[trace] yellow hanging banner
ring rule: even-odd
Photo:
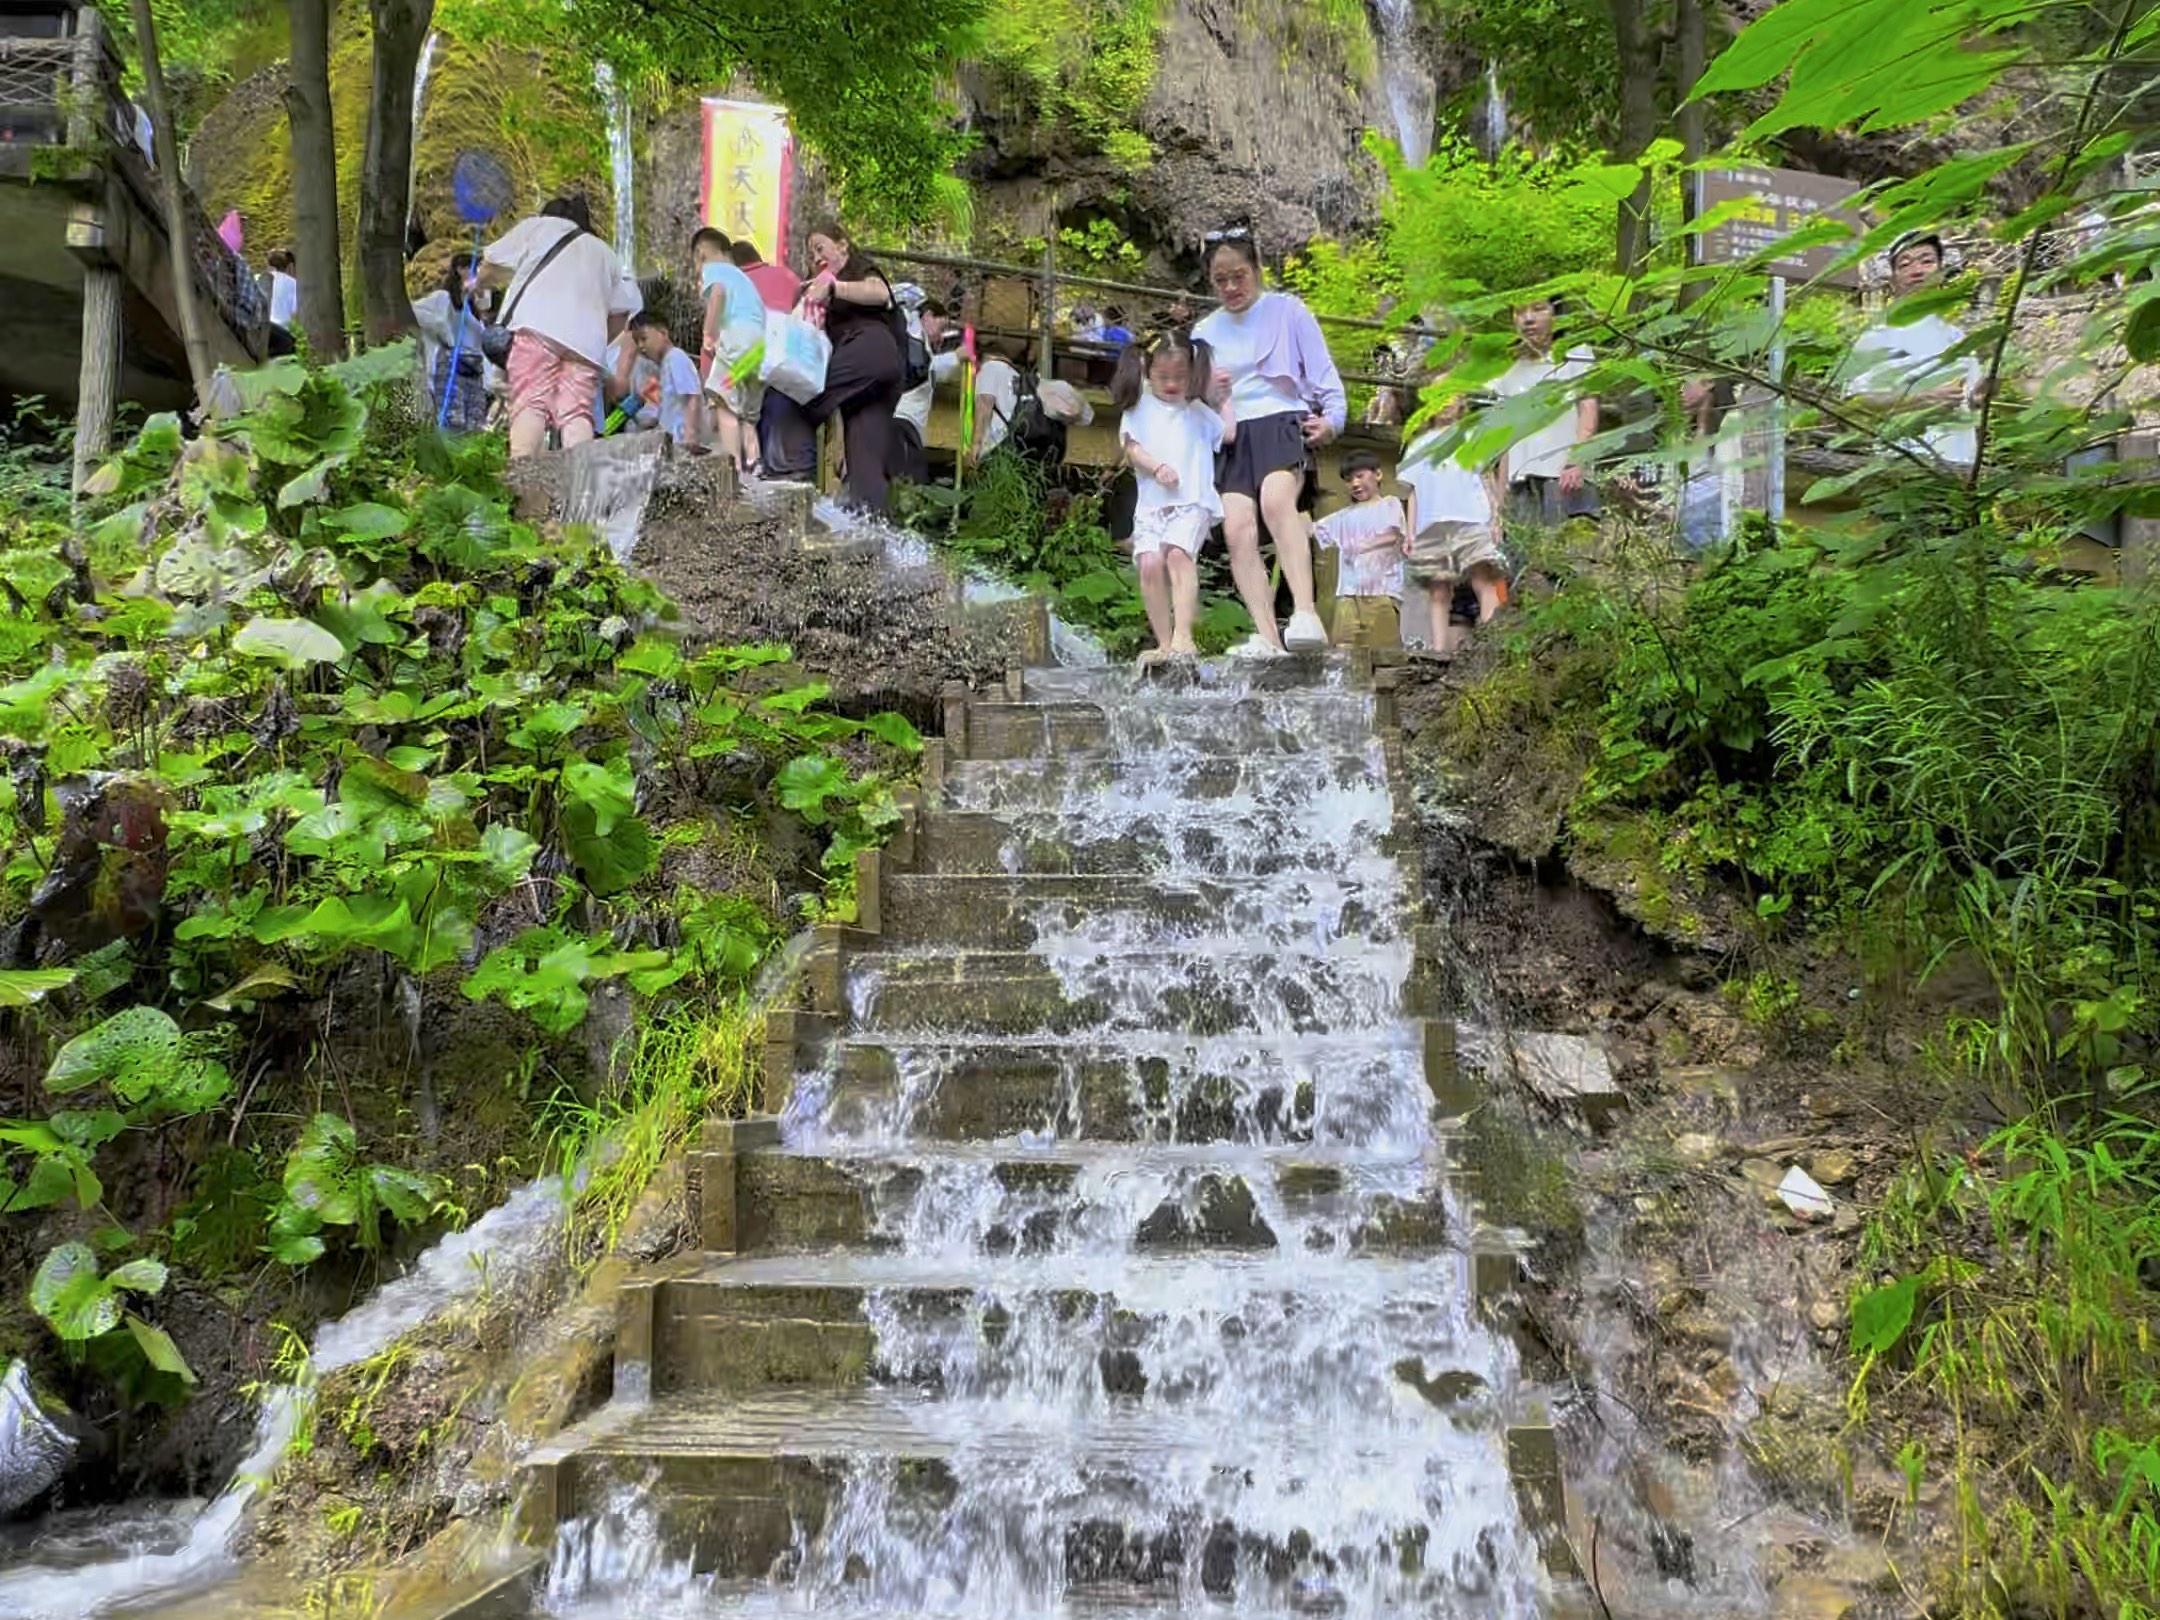
[[[768,104],[708,98],[703,101],[705,223],[733,237],[747,238],[771,262],[785,262],[793,144],[784,109]]]

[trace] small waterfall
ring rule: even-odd
[[[1509,112],[1506,98],[1498,77],[1496,65],[1488,61],[1486,72],[1486,95],[1481,114],[1480,129],[1485,155],[1489,161],[1496,161],[1507,142],[1509,129]]]
[[[411,156],[408,180],[408,218],[418,216],[417,169],[422,133],[426,92],[441,36],[431,30],[424,42],[415,68],[411,139]]]
[[[1430,156],[1436,104],[1434,81],[1417,60],[1414,27],[1414,0],[1373,0],[1379,29],[1384,83],[1404,161],[1411,167],[1422,167]]]
[[[514,1287],[552,1252],[569,1206],[559,1179],[547,1178],[527,1184],[489,1214],[427,1250],[408,1273],[387,1284],[346,1316],[318,1328],[301,1381],[267,1391],[258,1419],[254,1445],[225,1488],[192,1520],[178,1546],[133,1550],[107,1561],[70,1568],[25,1564],[0,1575],[0,1614],[16,1620],[79,1620],[125,1605],[131,1609],[153,1594],[178,1595],[226,1577],[235,1565],[229,1545],[248,1507],[271,1476],[306,1419],[320,1377],[373,1356],[450,1304],[486,1289]]]
[[[626,273],[636,273],[637,243],[635,220],[635,160],[631,111],[627,95],[623,91],[610,64],[603,62],[595,63],[594,82],[606,112],[614,205],[614,249]]]
[[[887,946],[850,957],[841,987],[846,1031],[804,1061],[781,1124],[788,1154],[821,1158],[863,1193],[869,1235],[842,1251],[747,1253],[726,1266],[727,1288],[856,1295],[874,1349],[859,1387],[662,1396],[592,1466],[593,1487],[559,1535],[541,1612],[555,1618],[927,1615],[959,1620],[1048,1620],[1084,1612],[1387,1620],[1526,1620],[1542,1612],[1537,1554],[1514,1497],[1500,1427],[1520,1381],[1512,1346],[1476,1316],[1464,1209],[1453,1196],[1410,989],[1415,918],[1390,840],[1396,809],[1371,700],[1338,666],[1293,689],[1265,689],[1245,671],[1206,664],[1173,687],[1102,669],[1029,669],[1025,700],[1095,727],[1056,749],[949,760],[935,813],[949,832],[976,831],[960,861],[885,879]],[[821,1459],[826,1494],[793,1519],[792,1543],[746,1572],[715,1568],[717,1531],[695,1538],[648,1470],[662,1447],[694,1444]]]

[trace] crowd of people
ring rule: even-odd
[[[1340,461],[1347,504],[1314,522],[1318,452],[1345,431],[1350,401],[1318,319],[1294,293],[1269,285],[1251,231],[1232,226],[1204,238],[1203,269],[1214,306],[1196,321],[1189,308],[1137,336],[1120,308],[1074,310],[1074,338],[1118,357],[1112,387],[1121,456],[1133,479],[1129,541],[1158,660],[1193,654],[1201,554],[1217,531],[1255,632],[1233,654],[1263,660],[1337,644],[1376,647],[1407,642],[1445,660],[1507,603],[1512,532],[1596,514],[1603,499],[1641,505],[1651,478],[1591,465],[1601,401],[1570,384],[1594,363],[1588,348],[1555,346],[1561,307],[1541,297],[1513,311],[1517,358],[1489,387],[1488,400],[1540,393],[1560,403],[1488,465],[1468,466],[1436,454],[1454,413],[1431,422],[1402,451],[1392,480],[1377,455],[1353,451]],[[818,425],[837,422],[847,500],[881,512],[896,481],[927,482],[933,402],[962,375],[957,312],[880,267],[834,222],[809,232],[807,278],[712,227],[695,233],[697,353],[676,344],[671,317],[652,307],[575,198],[562,198],[450,265],[442,285],[415,303],[425,363],[446,426],[474,429],[501,395],[513,457],[624,427],[662,430],[690,451],[724,454],[746,474],[798,479],[813,473]],[[1864,331],[1847,370],[1847,392],[1883,409],[1938,404],[1942,418],[1914,447],[1946,462],[1970,461],[1980,368],[1955,352],[1965,334],[1941,314]],[[1067,427],[1091,419],[1091,405],[1071,383],[1029,374],[1022,345],[992,336],[971,356],[972,428],[958,452],[964,464],[1012,452],[1051,466],[1063,460]],[[1693,435],[1718,451],[1662,490],[1688,543],[1702,545],[1732,521],[1731,388],[1703,377],[1681,388]],[[818,392],[802,398],[762,381],[770,317],[777,312],[821,328],[828,348]],[[1942,242],[1931,236],[1901,240],[1891,252],[1895,293],[1911,294],[1943,269]],[[1401,385],[1377,390],[1378,413],[1399,420],[1403,399],[1420,381],[1430,331],[1415,317],[1401,336]],[[1318,600],[1315,548],[1336,553],[1334,601]],[[509,334],[500,368],[488,355],[491,328]]]

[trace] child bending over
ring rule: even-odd
[[[1479,472],[1434,452],[1444,433],[1461,414],[1465,401],[1459,398],[1443,408],[1434,427],[1410,443],[1399,466],[1399,480],[1409,494],[1409,577],[1430,591],[1431,645],[1438,658],[1451,661],[1466,634],[1451,622],[1451,607],[1457,587],[1467,578],[1478,601],[1478,625],[1486,624],[1507,601],[1507,564],[1498,540],[1501,482],[1498,464]]]
[[[1228,400],[1216,407],[1204,403],[1213,371],[1209,345],[1179,334],[1164,334],[1122,349],[1112,384],[1112,399],[1124,413],[1119,427],[1123,451],[1139,482],[1132,542],[1144,602],[1156,646],[1140,660],[1143,665],[1195,654],[1194,627],[1198,595],[1197,556],[1224,510],[1215,484],[1215,454],[1235,438],[1237,424]]]

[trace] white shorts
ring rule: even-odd
[[[1206,508],[1197,504],[1180,504],[1140,510],[1136,513],[1132,539],[1132,551],[1135,558],[1158,554],[1168,547],[1174,547],[1195,558],[1199,555],[1213,527],[1214,518]]]

